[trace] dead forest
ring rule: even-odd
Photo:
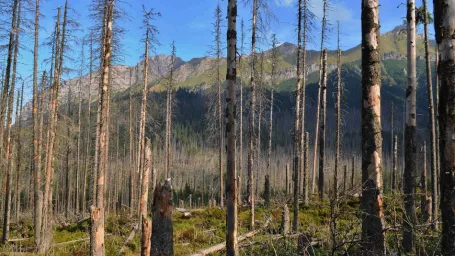
[[[161,21],[179,20],[178,15],[161,10],[154,1],[104,0],[0,0],[0,224],[1,230],[0,255],[149,255],[153,256],[194,255],[455,255],[455,35],[455,0],[403,0],[401,4],[385,0],[242,0],[220,0],[213,10],[201,12],[207,22],[202,30],[212,38],[205,45],[207,56],[179,57],[179,41],[172,39],[182,31],[167,29]],[[344,46],[350,36],[334,14],[342,3],[360,16],[358,45],[350,49]],[[273,31],[271,25],[280,21],[284,4],[293,13],[291,34],[294,42],[280,42],[284,31]],[[404,19],[392,31],[382,31],[381,22],[388,23],[379,13],[396,8]],[[181,9],[189,8],[190,1],[168,0]],[[130,50],[138,47],[137,61],[132,65]],[[132,27],[140,33],[130,38]]]

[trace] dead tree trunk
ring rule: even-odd
[[[300,150],[300,121],[299,117],[300,107],[301,85],[302,72],[301,69],[301,40],[302,18],[303,0],[299,0],[298,5],[298,13],[297,46],[297,78],[295,109],[294,131],[293,146],[293,181],[294,185],[293,194],[293,210],[294,212],[292,226],[294,234],[298,232],[298,213],[299,207],[298,203],[299,187],[299,175]]]
[[[340,143],[341,109],[341,50],[339,45],[340,43],[340,27],[338,22],[338,41],[337,64],[337,82],[336,107],[336,147],[335,158],[334,179],[333,190],[335,202],[337,200],[338,194],[338,172],[340,157]],[[343,190],[344,193],[345,186]]]
[[[436,36],[436,42],[439,47],[439,62],[437,71],[440,82],[439,122],[440,140],[439,146],[440,150],[440,204],[442,216],[442,255],[455,255],[455,209],[452,207],[455,199],[453,192],[455,188],[454,174],[455,166],[454,156],[455,150],[453,143],[455,120],[453,114],[455,111],[455,106],[452,101],[455,96],[455,50],[452,45],[453,40],[452,36],[455,25],[455,3],[439,0],[434,2],[434,15]],[[437,220],[437,215],[433,217]]]
[[[174,255],[173,242],[173,234],[172,213],[173,209],[172,198],[172,187],[170,183],[170,179],[169,178],[165,180],[164,185],[158,184],[154,192],[154,197],[153,201],[152,214],[153,223],[151,240],[152,240],[151,256]]]
[[[320,121],[319,144],[319,174],[318,185],[319,199],[322,200],[324,191],[323,189],[324,185],[324,175],[325,153],[325,141],[326,133],[325,135],[326,123],[326,108],[327,100],[326,102],[327,96],[327,49],[324,49],[323,54],[322,78],[321,82],[320,117]]]
[[[303,187],[304,185],[303,192],[304,192],[303,196],[304,200],[304,204],[307,205],[309,204],[309,167],[308,169],[309,163],[309,134],[307,131],[304,136],[304,145],[303,164],[304,167],[303,172]]]
[[[10,89],[7,92],[7,106],[2,105],[2,107],[7,107],[6,116],[6,139],[3,165],[6,171],[5,180],[4,209],[2,243],[4,244],[8,242],[11,213],[12,177],[13,165],[13,158],[12,139],[12,120],[14,101],[16,73],[19,38],[20,23],[21,3],[20,1],[19,4],[15,3],[12,7],[16,8],[13,12],[13,23],[10,36],[13,36],[14,41],[12,42],[13,46],[9,46],[9,51],[11,48],[14,52],[13,68],[11,78],[9,81],[9,74],[6,74],[5,80],[4,89]],[[0,130],[0,136],[3,140],[3,121],[0,125],[2,127]],[[2,148],[4,144],[0,144],[0,148]],[[11,37],[10,42],[11,44]]]
[[[323,65],[323,54],[325,35],[325,31],[327,23],[326,15],[328,7],[327,0],[324,0],[323,7],[323,16],[321,30],[321,41],[320,54],[319,75],[319,79],[318,83],[319,87],[318,89],[317,104],[316,118],[315,127],[315,131],[313,163],[312,184],[312,194],[316,193],[315,192],[316,186],[316,173],[318,145],[319,136],[320,114],[320,110],[321,106],[320,106],[322,90],[322,86],[323,72],[322,73]]]
[[[414,226],[416,222],[415,212],[414,191],[414,174],[416,171],[416,109],[416,64],[415,33],[415,0],[407,0],[407,47],[408,65],[407,69],[408,79],[406,97],[406,112],[405,135],[405,163],[403,187],[404,195],[404,200],[405,216],[403,222],[403,244],[404,252],[410,254],[414,254]]]
[[[97,174],[96,206],[91,207],[92,224],[91,237],[91,255],[96,256],[101,256],[105,254],[104,231],[104,214],[105,179],[108,168],[108,158],[109,150],[107,146],[109,138],[108,126],[109,118],[109,103],[110,81],[109,77],[110,73],[110,68],[112,53],[112,45],[114,6],[114,0],[108,0],[105,4],[104,10],[105,14],[105,18],[103,26],[102,46],[101,67],[101,74],[99,95],[100,101],[100,111],[98,127],[99,131],[99,142]]]
[[[244,140],[243,131],[243,113],[244,115],[243,106],[243,72],[242,57],[244,50],[244,40],[245,36],[244,29],[244,22],[242,18],[241,25],[241,41],[240,54],[238,62],[238,66],[240,81],[240,102],[239,125],[239,156],[238,171],[239,169],[238,176],[238,195],[237,199],[240,204],[242,201],[242,185],[243,165],[243,156],[244,152],[243,147],[243,138]],[[204,200],[201,201],[204,202]],[[237,66],[236,69],[237,71]]]
[[[133,213],[134,199],[134,167],[133,169],[134,163],[133,150],[134,146],[133,129],[133,112],[132,93],[133,89],[132,82],[132,69],[130,69],[129,78],[129,162],[130,166],[129,177],[129,207],[130,215],[134,214]]]
[[[381,117],[380,104],[381,67],[380,67],[379,34],[379,4],[378,0],[373,0],[369,1],[362,1],[362,91],[362,187],[361,208],[363,212],[362,217],[362,243],[369,252],[379,255],[385,255],[384,217],[383,213],[382,196],[382,142],[380,118]]]
[[[429,119],[430,141],[430,148],[431,146],[430,154],[431,160],[430,165],[431,185],[432,207],[433,212],[432,213],[433,216],[437,216],[437,211],[438,209],[436,204],[437,202],[437,171],[436,164],[437,162],[436,137],[435,123],[433,99],[433,87],[432,80],[431,67],[429,53],[429,46],[430,42],[428,35],[428,28],[429,20],[427,6],[427,0],[423,0],[424,22],[425,51],[426,69],[427,95],[428,93],[428,108],[430,120]]]
[[[23,81],[19,101],[19,96],[18,99],[18,104],[16,108],[17,116],[16,114],[16,119],[18,124],[17,129],[17,155],[16,178],[16,210],[15,208],[16,217],[15,219],[18,223],[20,214],[21,208],[21,200],[20,193],[21,187],[20,182],[20,178],[22,175],[22,161],[21,163],[22,149],[21,133],[22,125],[22,113],[23,99],[24,87],[24,83]]]
[[[355,183],[355,159],[353,155],[352,160],[351,175],[351,189],[354,189]]]
[[[395,135],[393,139],[393,149],[392,170],[393,174],[392,187],[392,191],[397,191],[398,189],[398,179],[397,166],[398,150],[397,145],[398,147],[398,139],[396,135]]]
[[[149,186],[150,170],[152,162],[151,161],[152,154],[151,149],[151,144],[149,139],[147,139],[145,145],[144,159],[143,170],[142,172],[143,176],[141,180],[141,195],[140,210],[142,227],[141,242],[141,255],[146,256],[150,255],[151,244],[149,243],[151,242],[152,220],[148,218],[147,214],[148,196]]]
[[[250,207],[250,221],[249,225],[250,231],[254,229],[255,216],[254,213],[255,204],[254,187],[254,174],[253,170],[254,160],[254,153],[255,119],[256,97],[255,65],[256,56],[255,52],[256,48],[256,31],[258,3],[258,0],[253,0],[253,9],[252,28],[252,32],[250,64],[250,86],[251,90],[250,97],[249,120],[248,135],[249,139],[248,162],[247,169],[248,173],[247,184],[247,201]]]
[[[237,236],[237,227],[238,223],[237,216],[237,204],[236,163],[236,123],[235,121],[236,115],[235,111],[236,107],[236,80],[237,76],[236,71],[237,34],[236,22],[237,16],[237,0],[232,0],[228,2],[228,25],[227,40],[228,44],[227,53],[227,71],[226,75],[227,85],[226,108],[226,164],[226,221],[227,228],[226,239],[226,255],[233,256],[238,255]]]
[[[71,131],[70,127],[71,123],[71,103],[72,91],[70,87],[68,88],[67,111],[67,125],[66,123],[67,128],[67,132],[66,137],[67,135],[66,150],[66,164],[65,168],[66,172],[65,179],[65,194],[66,198],[65,203],[65,218],[68,219],[69,217],[71,202],[72,182],[73,178],[72,171],[72,167],[70,164],[71,147],[69,146],[73,143],[69,141],[72,135],[71,136]]]
[[[172,44],[172,54],[171,58],[170,69],[169,84],[167,90],[167,101],[166,124],[166,163],[165,167],[166,173],[166,178],[170,178],[172,174],[171,173],[170,167],[171,163],[171,149],[172,127],[172,95],[173,77],[175,57],[176,51],[174,41]]]
[[[428,221],[429,217],[429,214],[428,216],[426,211],[427,193],[427,158],[426,160],[427,153],[426,146],[426,142],[424,142],[422,153],[423,163],[421,177],[420,181],[421,189],[421,214],[422,222],[425,223]]]

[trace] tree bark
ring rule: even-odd
[[[326,18],[328,6],[327,4],[327,0],[324,0],[323,5],[323,16],[321,28],[321,43],[320,52],[319,75],[318,86],[317,107],[316,115],[315,130],[315,138],[314,149],[313,162],[312,185],[312,194],[316,193],[315,192],[316,186],[316,172],[317,160],[318,144],[319,136],[320,114],[320,110],[321,106],[320,106],[322,90],[323,68],[323,54],[325,35],[325,31],[327,23],[327,19]]]
[[[437,161],[436,138],[435,121],[433,99],[433,87],[432,80],[431,67],[429,53],[429,45],[428,28],[429,20],[427,6],[427,0],[423,0],[424,22],[425,53],[426,69],[427,95],[428,93],[428,108],[430,120],[429,119],[430,142],[430,148],[431,146],[430,155],[431,159],[430,160],[431,189],[432,203],[433,203],[432,208],[433,212],[432,213],[433,216],[437,216],[437,211],[438,209],[436,204],[437,202],[437,169],[436,165]]]
[[[293,194],[293,211],[294,211],[292,224],[293,232],[296,233],[298,232],[298,213],[299,207],[298,203],[299,187],[299,177],[300,155],[301,157],[300,148],[300,121],[299,117],[300,107],[301,85],[302,74],[301,67],[301,52],[302,50],[301,45],[302,23],[302,18],[303,0],[299,0],[298,5],[298,13],[297,46],[297,79],[295,109],[295,113],[293,141],[293,181],[294,185]]]
[[[250,95],[249,121],[248,134],[249,139],[248,162],[247,169],[248,173],[247,184],[247,201],[250,207],[250,212],[249,229],[252,230],[254,229],[255,215],[254,211],[255,207],[254,184],[254,175],[253,171],[254,159],[254,153],[255,119],[256,97],[255,65],[256,51],[256,36],[257,22],[258,0],[253,0],[253,8],[252,29],[252,33],[250,62],[250,86],[251,90]]]
[[[19,103],[16,108],[16,112],[19,114],[16,114],[16,119],[18,124],[17,129],[17,152],[18,158],[17,156],[16,177],[16,207],[15,211],[16,215],[15,219],[18,223],[21,209],[21,200],[20,193],[21,189],[20,178],[22,175],[22,160],[21,162],[22,150],[21,132],[22,128],[22,111],[23,101],[24,83],[22,83],[22,87],[20,95],[20,101],[18,96],[18,103]]]
[[[319,144],[319,174],[318,185],[319,199],[322,200],[324,191],[324,175],[325,153],[325,142],[326,136],[325,132],[326,126],[326,116],[327,94],[327,49],[324,49],[323,54],[322,78],[321,82],[320,115],[320,121]]]
[[[455,210],[453,206],[455,203],[455,197],[454,193],[455,185],[454,175],[455,165],[455,148],[453,144],[455,121],[454,113],[455,109],[454,101],[455,97],[455,50],[453,47],[453,33],[455,25],[455,3],[452,1],[434,0],[434,15],[436,36],[436,43],[438,44],[439,52],[438,75],[440,83],[439,101],[439,121],[440,141],[439,145],[440,151],[440,203],[442,218],[442,255],[455,255]]]
[[[237,236],[237,228],[238,224],[237,213],[237,203],[236,162],[236,115],[235,111],[236,107],[236,80],[237,76],[236,71],[237,33],[236,23],[237,15],[237,0],[230,0],[228,3],[228,13],[227,11],[228,21],[227,40],[228,44],[227,53],[227,70],[226,77],[227,85],[226,108],[226,129],[226,188],[226,223],[227,227],[226,240],[226,255],[233,256],[238,255]]]
[[[304,136],[304,148],[303,167],[304,165],[303,174],[303,185],[304,189],[303,190],[304,194],[303,196],[304,200],[304,204],[307,205],[309,204],[309,156],[309,134],[307,131]]]
[[[392,189],[394,192],[398,190],[398,172],[397,168],[398,154],[398,137],[395,135],[393,139],[393,153],[392,166],[393,178],[392,185]]]
[[[424,142],[422,153],[423,163],[421,177],[420,181],[421,189],[421,219],[424,224],[428,221],[429,217],[426,210],[427,194],[427,157],[426,142]]]
[[[133,100],[132,93],[133,89],[132,80],[132,69],[130,69],[129,84],[129,145],[130,149],[129,154],[130,169],[129,176],[129,207],[130,215],[134,214],[133,213],[134,203],[134,168],[133,170],[134,163],[133,150],[134,146],[133,127],[133,107],[132,98]]]
[[[339,39],[340,28],[338,22],[338,40],[337,63],[337,82],[336,107],[336,146],[335,159],[334,178],[334,182],[333,186],[334,190],[334,197],[337,201],[338,193],[338,171],[340,159],[340,143],[341,109],[341,50],[339,46],[340,38]],[[345,189],[345,185],[343,191],[343,193]],[[345,175],[344,178],[345,181]]]
[[[149,219],[147,215],[148,196],[149,186],[150,170],[152,162],[151,161],[152,159],[151,144],[149,139],[147,139],[145,145],[144,151],[145,158],[144,156],[143,170],[142,172],[143,176],[141,180],[141,197],[140,208],[142,228],[141,243],[141,255],[143,256],[150,255],[151,243],[150,245],[151,240],[152,220]]]
[[[382,199],[382,145],[381,126],[380,119],[381,115],[380,106],[380,93],[381,77],[379,42],[380,29],[379,20],[379,4],[378,0],[372,0],[370,1],[362,1],[362,106],[362,189],[361,208],[363,212],[362,216],[362,241],[366,250],[376,255],[385,255],[385,238],[383,230],[384,222]]]
[[[174,255],[173,240],[173,234],[172,213],[173,209],[172,198],[172,187],[170,183],[170,179],[169,178],[165,180],[164,185],[158,184],[154,192],[154,195],[152,211],[153,222],[152,231],[152,241],[151,256],[156,256],[167,255],[171,256]]]
[[[414,173],[416,173],[416,98],[416,64],[415,33],[415,0],[407,0],[407,49],[408,65],[407,69],[408,79],[408,85],[406,93],[406,112],[405,135],[405,163],[403,189],[404,191],[404,199],[405,215],[403,221],[403,246],[404,252],[412,254],[415,252],[414,243],[414,226],[416,222],[415,212],[414,191]]]

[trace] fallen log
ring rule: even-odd
[[[119,256],[120,254],[121,256],[126,248],[126,245],[134,239],[135,233],[136,233],[138,228],[138,224],[136,224],[133,228],[132,232],[130,234],[122,246],[119,252]]]
[[[226,241],[223,242],[206,249],[200,250],[200,251],[196,253],[191,255],[192,256],[203,256],[220,251],[221,250],[225,249],[226,245]],[[238,241],[239,243],[244,240],[248,238],[254,237],[257,234],[269,226],[270,220],[269,218],[264,224],[263,226],[258,229],[245,234],[238,237]]]

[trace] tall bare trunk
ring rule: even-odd
[[[132,92],[133,88],[132,81],[132,69],[130,69],[129,80],[129,150],[129,159],[130,165],[129,170],[130,168],[129,175],[129,201],[128,199],[129,205],[130,215],[134,214],[133,213],[134,199],[134,168],[133,170],[134,163],[133,150],[134,146],[133,137],[133,117]]]
[[[21,8],[21,2],[19,1],[18,5],[14,4],[15,10],[13,10],[13,18],[14,16],[12,31],[14,37],[13,46],[14,55],[12,75],[11,76],[11,81],[5,79],[5,84],[4,89],[9,87],[6,117],[7,122],[6,127],[6,139],[4,156],[5,156],[3,165],[6,171],[5,182],[4,209],[2,243],[6,243],[8,240],[10,223],[11,213],[11,204],[13,165],[13,157],[12,140],[12,118],[13,112],[16,77],[17,62],[20,26]],[[1,130],[0,137],[3,137],[3,131]],[[3,130],[3,121],[0,125]],[[10,74],[6,74],[8,79]],[[4,144],[0,144],[1,148]]]
[[[326,133],[325,135],[326,123],[326,109],[327,101],[326,103],[327,97],[327,49],[324,49],[323,54],[322,78],[321,83],[321,87],[320,110],[320,121],[319,144],[319,172],[318,187],[319,197],[321,201],[323,198],[324,179],[325,149],[325,141]]]
[[[379,0],[372,0],[370,1],[362,1],[362,103],[362,189],[361,208],[363,212],[362,217],[362,241],[365,247],[368,251],[377,255],[385,255],[385,236],[383,231],[384,221],[382,198],[382,145],[381,126],[380,119],[381,115],[380,106],[380,90],[381,80],[379,40],[380,31],[379,16]]]
[[[21,163],[22,149],[21,133],[22,127],[22,113],[23,99],[24,85],[24,81],[22,84],[22,88],[20,94],[20,101],[18,95],[18,103],[16,109],[17,115],[16,113],[17,127],[17,159],[16,164],[17,162],[16,169],[16,206],[15,212],[16,214],[15,219],[18,223],[21,209],[21,201],[20,192],[21,190],[20,177],[23,176],[22,171],[22,161]]]
[[[237,218],[237,204],[236,163],[236,143],[235,139],[236,135],[236,124],[235,120],[236,116],[235,110],[236,106],[236,76],[237,78],[236,69],[237,35],[236,21],[237,17],[237,0],[232,0],[228,2],[228,21],[227,40],[228,44],[227,53],[227,73],[226,77],[227,83],[226,110],[226,175],[226,222],[227,226],[226,241],[226,255],[233,256],[238,255],[237,236],[237,227],[238,223]]]
[[[313,160],[312,185],[312,194],[316,193],[315,192],[316,186],[316,174],[317,158],[319,134],[320,114],[320,108],[321,108],[320,104],[321,100],[323,72],[322,73],[323,59],[323,54],[325,35],[325,31],[327,23],[327,19],[326,16],[328,7],[327,0],[324,0],[323,5],[323,16],[321,30],[321,40],[320,55],[319,76],[319,80],[318,82],[319,88],[318,87],[317,105],[316,117],[315,128],[314,151]]]
[[[78,216],[79,212],[81,203],[80,200],[80,170],[81,166],[80,162],[81,158],[81,132],[82,100],[82,81],[83,80],[79,79],[79,86],[78,91],[79,89],[78,98],[79,96],[78,113],[78,125],[77,134],[76,165],[76,172],[75,177],[76,175],[75,196],[75,212]],[[80,76],[82,77],[83,74],[84,62],[85,57],[84,54],[85,43],[83,42],[82,46],[81,55],[81,65]]]
[[[243,71],[242,58],[244,47],[244,40],[245,36],[244,29],[244,22],[242,18],[241,25],[241,40],[240,55],[238,61],[238,66],[240,81],[240,102],[239,125],[239,152],[238,175],[238,195],[237,199],[240,203],[242,199],[242,185],[241,180],[242,182],[243,168],[243,156],[244,152],[243,147],[243,138],[244,140],[243,131],[243,113],[244,115],[243,106]]]
[[[392,171],[393,173],[392,178],[393,176],[392,183],[392,189],[393,191],[397,191],[398,189],[398,172],[397,168],[398,154],[398,137],[395,135],[393,139],[393,152],[392,167]]]
[[[72,95],[72,88],[69,87],[67,97],[68,95],[67,104],[67,125],[66,123],[67,128],[67,132],[66,136],[68,141],[66,143],[66,159],[65,168],[66,172],[65,179],[66,179],[65,184],[65,193],[64,193],[66,198],[65,203],[65,218],[68,220],[71,209],[72,188],[73,174],[72,166],[70,163],[72,152],[70,145],[72,144],[71,139],[72,138],[70,126],[72,121],[71,99]]]
[[[93,68],[93,36],[94,35],[90,34],[90,48],[89,73],[88,96],[87,122],[86,145],[86,154],[85,171],[83,187],[82,209],[84,213],[87,206],[86,200],[87,196],[86,194],[89,189],[87,189],[87,175],[91,169],[90,175],[91,179],[94,179],[93,174],[93,166],[91,162],[92,160],[90,152],[91,142],[91,114],[92,96],[91,92],[93,77],[92,78]]]
[[[416,142],[416,64],[415,33],[415,0],[407,0],[407,46],[408,50],[407,55],[408,65],[407,69],[408,79],[408,85],[406,95],[406,112],[405,135],[405,163],[403,187],[404,193],[404,201],[405,213],[403,223],[403,244],[404,252],[407,253],[413,254],[414,250],[414,226],[416,222],[414,195],[414,175],[416,172],[416,153],[417,149]]]
[[[428,221],[430,216],[428,215],[426,210],[427,206],[426,207],[427,197],[427,157],[426,142],[424,142],[422,153],[423,163],[421,176],[420,180],[421,190],[421,212],[422,222],[425,223]]]
[[[338,22],[338,41],[337,64],[337,79],[336,110],[336,148],[335,157],[334,180],[334,192],[333,190],[335,200],[337,200],[338,194],[338,172],[340,157],[340,143],[341,109],[341,50],[339,45],[340,41],[340,28]]]
[[[256,48],[256,28],[257,20],[258,0],[253,0],[253,7],[252,30],[251,53],[250,57],[251,61],[250,66],[250,74],[251,72],[250,81],[251,92],[250,95],[249,122],[248,135],[249,139],[248,162],[247,168],[248,174],[247,183],[247,201],[250,207],[250,214],[249,227],[251,230],[254,229],[255,216],[254,213],[255,204],[254,187],[254,175],[253,171],[254,159],[254,153],[255,119],[256,97],[256,88],[255,73],[254,66],[255,68]]]
[[[427,0],[423,0],[424,22],[425,51],[426,69],[427,95],[428,93],[428,108],[430,120],[429,119],[430,141],[430,148],[431,146],[430,155],[430,169],[431,181],[432,211],[433,209],[432,215],[437,216],[437,177],[437,173],[436,162],[437,164],[436,138],[435,121],[433,99],[433,86],[432,81],[431,66],[429,54],[429,47],[428,26],[429,22],[427,6]]]
[[[308,160],[304,159],[305,141],[305,123],[306,85],[306,73],[307,67],[306,58],[307,54],[306,51],[307,41],[307,37],[309,18],[308,0],[303,0],[303,15],[302,38],[301,66],[300,68],[301,78],[301,82],[302,86],[300,100],[301,100],[300,107],[300,150],[301,158],[300,163],[304,163],[299,166],[299,170],[301,174],[301,180],[303,180],[302,186],[302,190],[304,199],[308,199],[307,192],[308,194],[308,177],[306,177],[307,174],[304,165],[306,164],[303,162]],[[309,201],[305,200],[305,204]]]
[[[146,256],[150,255],[151,243],[150,245],[151,240],[152,220],[149,219],[147,214],[148,198],[150,172],[152,162],[151,159],[152,155],[150,141],[151,140],[147,139],[146,140],[144,151],[144,155],[143,170],[142,172],[143,176],[141,180],[141,192],[140,211],[142,227],[141,242],[141,255]]]
[[[298,12],[297,47],[297,79],[295,107],[295,113],[293,141],[293,181],[294,185],[293,194],[293,208],[294,212],[292,225],[294,234],[298,232],[298,211],[299,209],[298,204],[299,184],[299,180],[300,153],[300,121],[299,117],[300,107],[301,85],[302,74],[301,67],[301,57],[302,47],[301,49],[302,20],[303,0],[299,0],[298,7]]]
[[[173,102],[172,98],[173,82],[173,78],[175,58],[176,51],[175,46],[175,42],[173,42],[171,47],[172,49],[172,54],[171,58],[170,69],[169,84],[167,90],[167,100],[166,123],[166,168],[165,166],[166,174],[165,178],[170,178],[172,174],[171,173],[171,150],[172,128],[172,106]]]
[[[455,188],[454,172],[455,168],[455,150],[453,143],[455,120],[453,113],[455,112],[455,105],[452,103],[455,96],[455,50],[453,47],[453,29],[455,26],[455,3],[451,1],[436,0],[434,3],[434,14],[436,37],[435,35],[439,50],[439,62],[437,70],[440,82],[439,122],[440,140],[439,146],[440,150],[440,204],[442,216],[442,255],[455,255],[455,210],[453,207],[455,201],[455,197],[453,192]]]
[[[307,205],[309,204],[309,167],[308,169],[309,163],[309,134],[307,131],[304,135],[304,144],[303,163],[303,187],[304,185],[303,192],[304,204]]]
[[[100,113],[98,126],[99,132],[99,145],[97,173],[97,181],[96,206],[91,206],[91,218],[92,222],[91,241],[91,255],[96,256],[101,256],[105,254],[104,231],[104,214],[105,179],[108,166],[109,147],[108,149],[109,131],[108,132],[109,115],[110,69],[112,54],[113,22],[114,10],[114,0],[106,0],[105,10],[104,31],[102,39],[103,47],[103,52],[101,60],[101,74],[99,95],[100,101]]]

